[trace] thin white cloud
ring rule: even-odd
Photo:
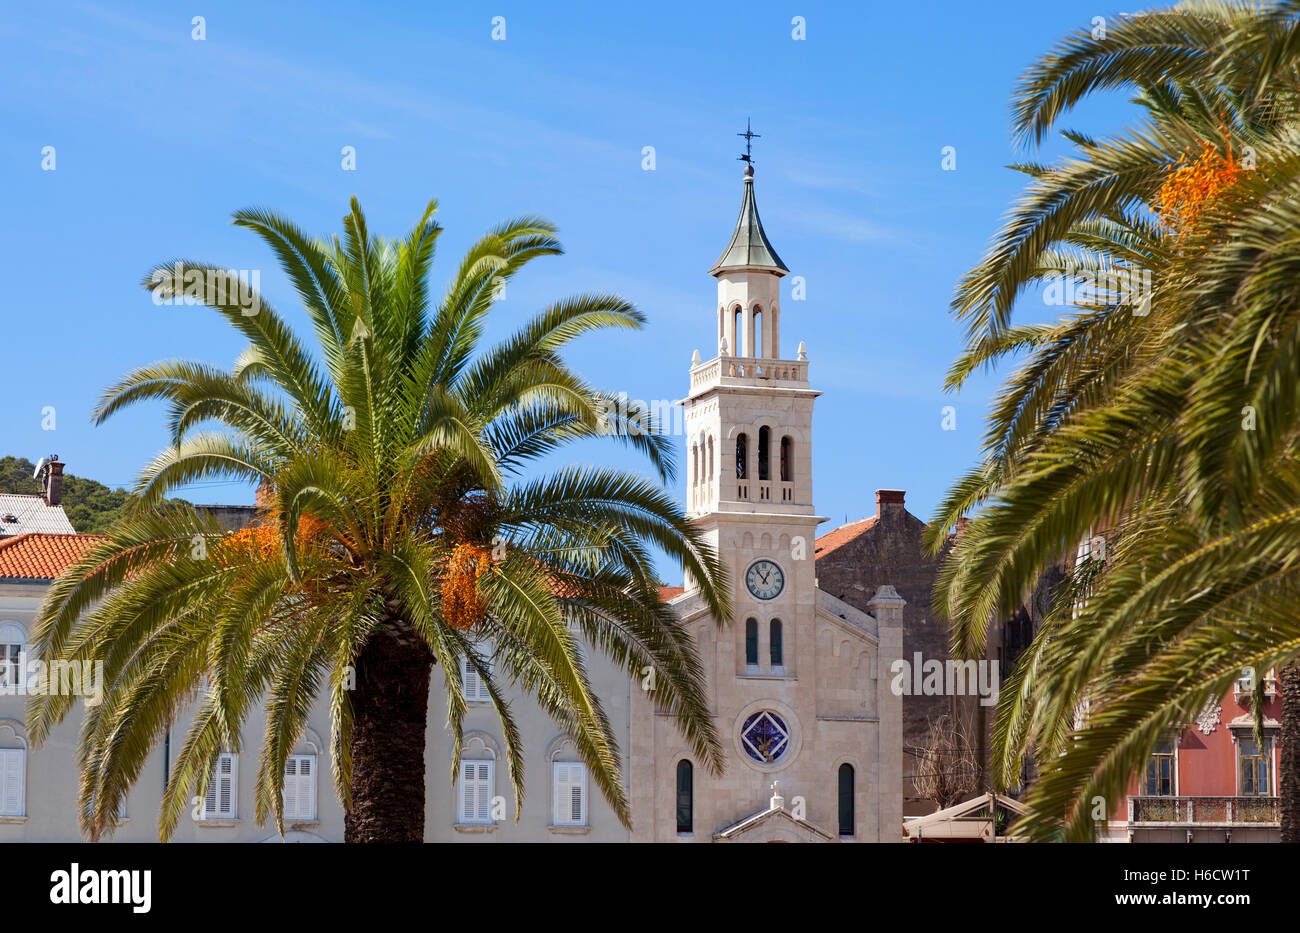
[[[870,242],[893,241],[900,238],[900,233],[868,219],[862,215],[832,208],[810,206],[793,209],[773,210],[773,219],[781,224],[791,224],[829,238],[852,242]]]

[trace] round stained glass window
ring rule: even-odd
[[[747,718],[741,730],[741,743],[748,755],[756,761],[766,764],[779,760],[789,747],[790,732],[783,720],[775,713],[768,711],[760,711]]]

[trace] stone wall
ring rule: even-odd
[[[919,651],[923,659],[951,660],[950,627],[936,618],[931,608],[932,592],[943,555],[927,556],[922,541],[927,524],[906,510],[902,490],[878,490],[876,516],[845,527],[818,538],[816,558],[817,581],[820,589],[864,611],[879,586],[891,583],[906,602],[903,624],[903,658],[911,662]],[[983,791],[987,782],[985,771],[992,734],[994,707],[980,705],[978,696],[902,696],[904,805],[905,815],[925,814],[936,809],[933,802],[921,797],[910,780],[918,770],[917,752],[924,746],[930,724],[945,714],[961,720],[980,763],[974,794]],[[1019,614],[1008,632],[1001,624],[991,628],[986,658],[999,661],[1003,679],[1009,672],[1008,662],[1014,661],[1036,631],[1048,601],[1046,595],[1040,594]]]

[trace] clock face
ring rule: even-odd
[[[784,585],[784,576],[782,570],[775,562],[762,558],[751,565],[746,574],[746,584],[749,591],[754,597],[763,600],[771,600],[782,592]]]

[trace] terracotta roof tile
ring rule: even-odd
[[[814,559],[828,555],[837,549],[849,543],[873,527],[877,521],[877,517],[872,517],[847,524],[815,539]]]
[[[0,580],[46,581],[53,580],[94,545],[107,539],[100,535],[38,533],[34,532],[0,539]]]
[[[685,587],[679,587],[661,586],[659,589],[660,598],[662,602],[667,602],[671,600],[685,592]]]

